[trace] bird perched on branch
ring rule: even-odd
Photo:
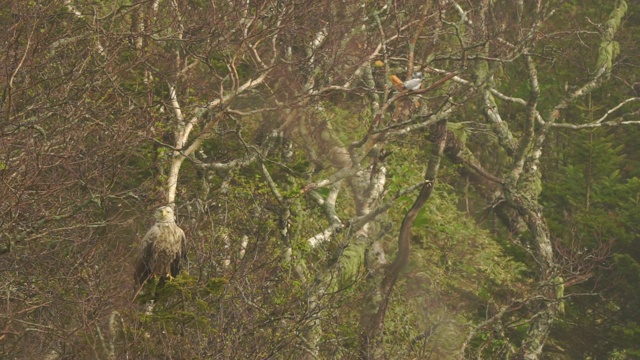
[[[159,284],[163,284],[167,279],[171,279],[179,274],[184,263],[187,259],[186,242],[186,238],[182,229],[178,227],[176,223],[173,209],[168,206],[164,206],[157,209],[154,215],[156,222],[147,232],[142,241],[142,247],[136,264],[134,277],[139,288],[148,280],[155,277],[160,277]]]
[[[413,74],[412,79],[405,81],[403,84],[404,89],[413,91],[417,90],[421,87],[422,81],[422,72],[417,72]]]
[[[389,78],[390,80],[397,89],[401,91],[406,90],[410,90],[412,91],[417,90],[420,88],[422,81],[422,72],[417,72],[413,74],[412,79],[403,82],[402,80],[395,75],[391,75]]]

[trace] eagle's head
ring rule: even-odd
[[[157,221],[166,223],[175,221],[175,218],[174,213],[172,208],[168,206],[163,206],[159,208],[155,212],[154,216],[156,220]]]

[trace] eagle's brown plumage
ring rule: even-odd
[[[176,224],[173,210],[168,206],[163,206],[156,210],[155,214],[156,222],[146,234],[142,241],[141,251],[137,260],[134,277],[138,286],[142,286],[148,279],[155,277],[159,277],[162,284],[168,278],[176,277],[180,272],[187,255],[185,234]]]

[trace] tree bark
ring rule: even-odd
[[[436,181],[442,155],[445,147],[447,136],[447,121],[443,120],[433,126],[432,141],[434,145],[433,151],[430,157],[424,183],[420,192],[414,203],[403,219],[398,238],[398,249],[395,260],[386,268],[379,286],[369,290],[365,297],[365,301],[361,317],[361,330],[360,357],[364,360],[371,360],[380,358],[383,352],[380,345],[381,341],[380,333],[382,330],[387,309],[392,290],[402,270],[409,263],[411,229],[418,214],[431,195]],[[382,276],[373,276],[377,280]]]

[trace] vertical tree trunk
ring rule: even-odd
[[[398,249],[394,262],[384,268],[384,272],[375,270],[368,278],[368,291],[365,297],[361,315],[361,330],[360,357],[364,360],[370,360],[382,358],[383,353],[381,334],[391,293],[400,273],[409,262],[411,229],[418,214],[431,195],[436,181],[441,158],[445,147],[447,135],[447,121],[443,120],[432,127],[431,139],[434,144],[433,152],[430,157],[424,183],[420,193],[410,210],[406,214],[401,225],[398,238]]]

